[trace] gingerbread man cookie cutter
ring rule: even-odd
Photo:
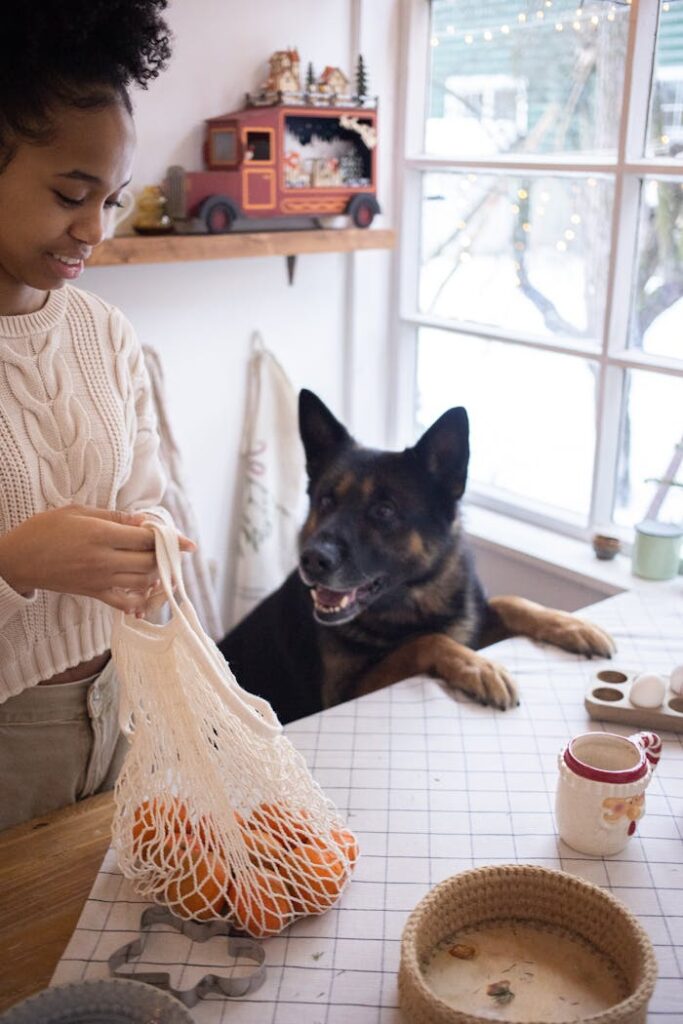
[[[111,975],[116,978],[143,982],[168,992],[190,1009],[210,993],[217,993],[230,998],[239,998],[255,991],[263,984],[266,974],[265,951],[262,945],[254,940],[236,934],[228,921],[214,921],[203,923],[179,918],[164,907],[152,905],[144,910],[141,916],[139,937],[123,946],[111,955],[108,962]],[[233,977],[222,976],[212,973],[205,974],[196,985],[184,990],[174,989],[171,985],[170,974],[166,972],[134,972],[123,970],[124,966],[143,954],[149,933],[157,925],[168,925],[191,940],[202,943],[217,936],[227,936],[227,955],[232,961],[240,958],[253,961],[255,967],[250,973]]]

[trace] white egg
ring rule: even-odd
[[[654,673],[645,673],[638,676],[632,684],[629,693],[629,699],[633,705],[643,708],[657,708],[662,704],[666,690],[666,682],[664,678]]]
[[[683,664],[673,669],[670,678],[670,689],[676,694],[683,695]]]

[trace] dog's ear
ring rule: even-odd
[[[299,429],[304,448],[306,460],[306,469],[309,479],[313,480],[339,451],[353,443],[351,436],[320,399],[311,391],[304,389],[299,393]]]
[[[462,497],[466,485],[469,456],[469,428],[466,410],[462,407],[447,410],[423,435],[415,446],[414,452],[449,500],[454,504]]]

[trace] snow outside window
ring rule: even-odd
[[[450,406],[465,405],[472,424],[469,499],[580,537],[610,523],[629,540],[634,525],[655,508],[661,521],[683,522],[683,0],[486,0],[406,0],[405,160],[401,249],[399,391],[412,410],[412,423],[399,425],[416,434]]]

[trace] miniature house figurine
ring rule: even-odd
[[[301,92],[299,55],[297,49],[286,49],[270,56],[270,75],[257,94],[246,94],[246,107],[205,121],[204,169],[196,171],[177,166],[169,168],[163,187],[171,221],[177,233],[225,233],[249,220],[262,223],[274,218],[287,218],[320,226],[319,218],[346,215],[357,228],[368,228],[380,209],[376,196],[377,166],[377,98],[364,96],[359,102],[348,95],[349,79],[337,68],[327,66],[316,86],[312,64],[308,68],[305,93]]]
[[[349,80],[339,67],[327,66],[318,79],[318,91],[325,96],[325,94],[339,97],[348,95]]]
[[[269,76],[262,88],[263,93],[297,93],[301,92],[300,69],[300,59],[297,49],[288,49],[274,52],[269,59],[270,67]]]

